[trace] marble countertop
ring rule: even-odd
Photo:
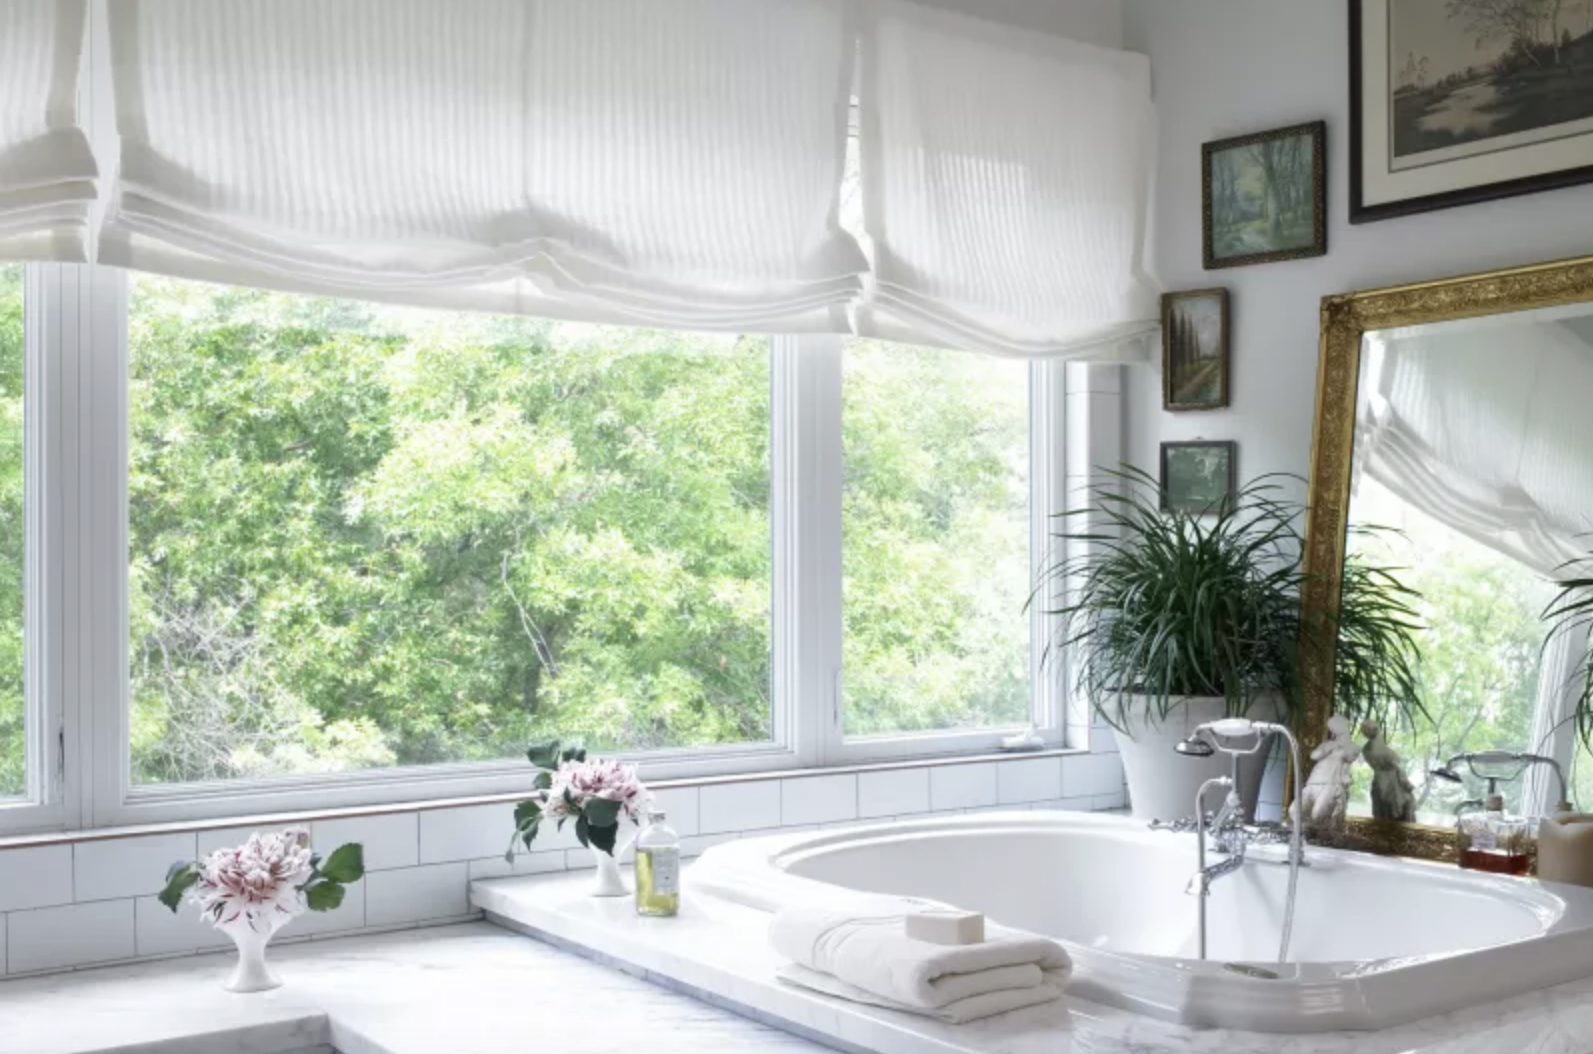
[[[310,942],[272,949],[270,959],[285,983],[273,992],[236,996],[221,989],[234,961],[229,953],[17,980],[0,984],[0,1052],[7,1054],[293,1054],[334,1051],[344,1054],[478,1054],[558,1050],[589,1054],[742,1054],[749,1051],[819,1054],[821,1047],[490,924],[476,923],[366,937]]]
[[[781,1022],[848,1049],[891,1054],[1593,1054],[1593,978],[1379,1031],[1272,1034],[1184,1026],[1066,996],[1058,1002],[960,1025],[844,1001],[783,985],[773,978],[779,961],[766,942],[768,915],[709,895],[692,896],[689,866],[684,874],[682,915],[675,919],[638,919],[627,902],[589,898],[584,876],[564,875],[474,882],[471,902],[508,925],[588,951],[609,962],[682,984],[767,1020]]]

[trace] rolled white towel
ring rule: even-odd
[[[905,915],[922,909],[923,904],[868,896],[851,903],[790,907],[777,912],[769,933],[773,949],[798,967],[781,970],[781,979],[842,997],[961,1022],[1058,998],[1071,964],[1066,952],[1054,940],[990,924],[984,943],[959,946],[938,945],[909,938],[905,932]]]

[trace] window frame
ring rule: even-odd
[[[228,817],[495,795],[529,790],[531,770],[518,759],[396,768],[330,775],[134,786],[129,751],[128,528],[128,276],[107,266],[51,264],[28,267],[28,425],[30,710],[41,718],[30,729],[30,773],[37,773],[28,802],[0,808],[0,834],[207,820]],[[727,776],[990,752],[1013,728],[847,737],[842,709],[842,337],[803,334],[770,339],[771,427],[771,741],[622,755],[652,780]],[[1029,367],[1030,549],[1033,569],[1043,567],[1051,530],[1048,510],[1060,509],[1068,478],[1068,366],[1039,362]],[[1070,710],[1065,662],[1041,662],[1055,623],[1038,604],[1030,614],[1031,719],[1048,747],[1083,746]]]

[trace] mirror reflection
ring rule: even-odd
[[[1346,560],[1394,567],[1401,582],[1419,594],[1420,695],[1403,713],[1386,716],[1381,735],[1399,758],[1418,821],[1451,826],[1458,813],[1481,808],[1493,783],[1509,811],[1534,818],[1552,812],[1563,794],[1554,767],[1505,755],[1531,754],[1554,760],[1567,774],[1570,798],[1585,807],[1593,803],[1593,765],[1579,745],[1576,718],[1587,656],[1587,625],[1551,633],[1558,582],[1584,571],[1593,542],[1593,424],[1587,398],[1593,391],[1593,305],[1587,304],[1368,333],[1362,342]],[[1350,813],[1374,815],[1371,770],[1357,766]]]

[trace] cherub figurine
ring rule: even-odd
[[[1414,823],[1416,817],[1414,787],[1404,772],[1398,755],[1382,736],[1380,727],[1374,720],[1362,722],[1361,731],[1367,737],[1363,750],[1363,756],[1373,771],[1371,798],[1374,818]]]
[[[1353,778],[1352,765],[1361,752],[1360,745],[1354,741],[1350,724],[1344,717],[1335,715],[1327,723],[1329,737],[1311,752],[1312,766],[1309,777],[1301,792],[1301,802],[1304,808],[1303,822],[1307,827],[1317,830],[1335,829],[1342,825],[1347,811],[1349,788]]]

